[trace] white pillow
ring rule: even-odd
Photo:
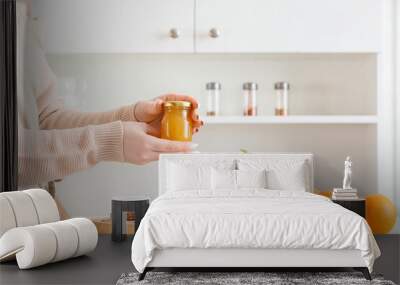
[[[307,187],[306,174],[305,164],[301,163],[293,167],[288,168],[276,169],[271,169],[266,171],[267,177],[267,188],[274,190],[281,190],[302,191],[306,191]]]
[[[236,170],[237,180],[237,186],[239,189],[242,188],[267,188],[267,174],[266,176],[267,171],[265,169],[261,170]]]
[[[267,183],[266,170],[238,170],[222,169],[218,169],[212,168],[212,180],[213,190],[236,190],[242,188],[267,188]]]
[[[236,178],[236,170],[226,169],[220,169],[212,168],[212,189],[215,190],[222,190],[220,189],[228,190],[226,189],[232,190],[236,190],[236,183],[237,185]]]
[[[167,178],[167,191],[181,191],[197,189],[200,190],[205,189],[210,190],[212,186],[211,171],[211,166],[201,166],[190,164],[179,164],[171,162],[168,163]]]
[[[266,174],[267,188],[273,190],[307,191],[311,182],[309,180],[309,170],[307,161],[291,159],[270,159],[266,160],[262,159],[240,159],[238,162],[238,168],[241,170],[253,171],[266,169]]]

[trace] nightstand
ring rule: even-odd
[[[150,198],[142,196],[125,196],[121,197],[112,197],[112,240],[117,242],[123,241],[126,237],[126,233],[124,233],[124,226],[126,226],[126,221],[123,217],[123,213],[127,211],[132,211],[135,215],[135,233],[138,228],[142,219],[144,216],[149,206]]]
[[[358,198],[360,199],[350,200],[337,200],[332,199],[333,202],[340,205],[345,208],[354,212],[365,218],[366,207],[366,203],[365,199]]]

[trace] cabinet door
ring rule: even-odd
[[[194,0],[34,0],[34,15],[37,19],[37,28],[46,50],[50,53],[86,53],[151,52],[194,52]],[[176,37],[171,36],[171,28],[177,31]]]
[[[123,36],[123,43],[124,51],[129,52],[194,52],[194,0],[122,0],[122,18],[124,19]],[[171,33],[172,28],[178,33],[173,36]]]
[[[375,52],[380,50],[383,1],[370,0],[237,0],[196,0],[196,51],[201,52]],[[210,29],[215,29],[216,33],[210,35]]]
[[[121,0],[33,0],[33,15],[37,20],[37,29],[45,49],[48,53],[90,53],[117,52],[121,49],[122,39]]]

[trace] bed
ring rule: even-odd
[[[236,268],[242,271],[247,268],[296,267],[349,267],[361,270],[366,278],[370,280],[374,261],[381,254],[366,220],[358,215],[332,202],[327,198],[313,193],[313,154],[200,154],[171,154],[161,155],[159,163],[159,197],[152,202],[135,235],[132,245],[132,261],[136,269],[141,273],[138,279],[143,279],[147,271],[156,268],[205,268]]]

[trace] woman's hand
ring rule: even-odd
[[[136,103],[134,111],[134,115],[137,121],[142,122],[148,123],[155,128],[160,129],[160,123],[162,118],[163,112],[163,106],[164,102],[169,101],[187,101],[192,103],[192,108],[191,115],[193,127],[193,133],[196,133],[203,124],[199,117],[198,112],[197,114],[198,103],[196,99],[190,96],[175,94],[169,94],[161,96],[149,101],[140,101]]]
[[[123,122],[123,152],[125,161],[128,162],[141,165],[153,161],[158,160],[160,153],[192,152],[197,146],[196,143],[171,141],[157,138],[159,135],[159,129],[155,128],[149,124],[137,122]]]

